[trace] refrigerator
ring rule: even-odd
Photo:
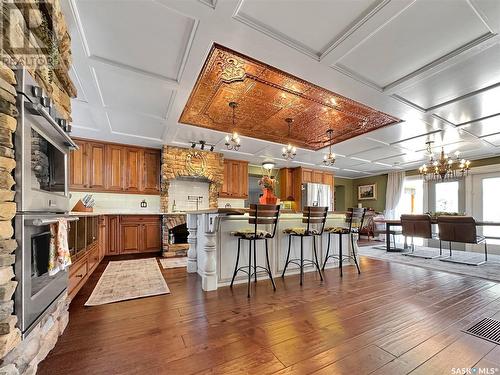
[[[306,183],[302,185],[302,209],[306,206],[328,207],[329,211],[333,211],[333,200],[331,188],[329,185],[316,183]]]

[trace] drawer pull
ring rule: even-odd
[[[80,278],[84,277],[83,276],[83,274],[78,274],[76,275],[75,276],[75,277]]]

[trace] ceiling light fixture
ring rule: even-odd
[[[230,150],[238,151],[240,147],[240,143],[241,141],[237,132],[235,130],[234,132],[235,126],[235,110],[238,105],[236,102],[230,102],[228,106],[232,108],[232,124],[233,132],[230,137],[230,135],[226,135],[225,140],[225,144],[227,149]]]
[[[336,155],[332,152],[333,138],[333,130],[328,128],[327,132],[326,132],[329,138],[329,150],[328,154],[324,156],[323,164],[326,166],[333,166],[335,162],[336,158]]]
[[[419,173],[424,181],[436,181],[453,180],[463,178],[468,175],[468,173],[471,161],[459,158],[460,152],[458,151],[455,152],[455,161],[444,152],[444,148],[442,147],[439,159],[435,159],[432,150],[433,141],[429,141],[425,143],[427,144],[426,150],[429,156],[429,165],[423,164],[419,169]]]
[[[287,160],[292,160],[296,155],[296,147],[292,146],[290,142],[286,147],[283,147],[282,152],[282,157]],[[286,118],[285,121],[287,123],[288,127],[288,138],[290,138],[291,132],[291,125],[294,119],[290,118]]]
[[[201,150],[205,150],[205,148],[209,149],[212,153],[214,151],[215,145],[216,144],[208,143],[203,140],[197,141],[199,142],[192,141],[188,142],[191,144],[191,148],[194,149],[199,145]]]
[[[272,161],[266,161],[262,163],[262,168],[264,168],[266,170],[271,170],[275,167],[275,163]]]

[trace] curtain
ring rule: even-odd
[[[403,172],[392,172],[388,173],[388,177],[386,195],[386,202],[385,219],[398,219],[399,217],[398,206],[403,193],[403,189],[405,174],[404,170]]]

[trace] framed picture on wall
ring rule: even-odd
[[[375,184],[370,184],[366,185],[359,185],[358,188],[358,200],[376,200],[377,198],[377,185]]]

